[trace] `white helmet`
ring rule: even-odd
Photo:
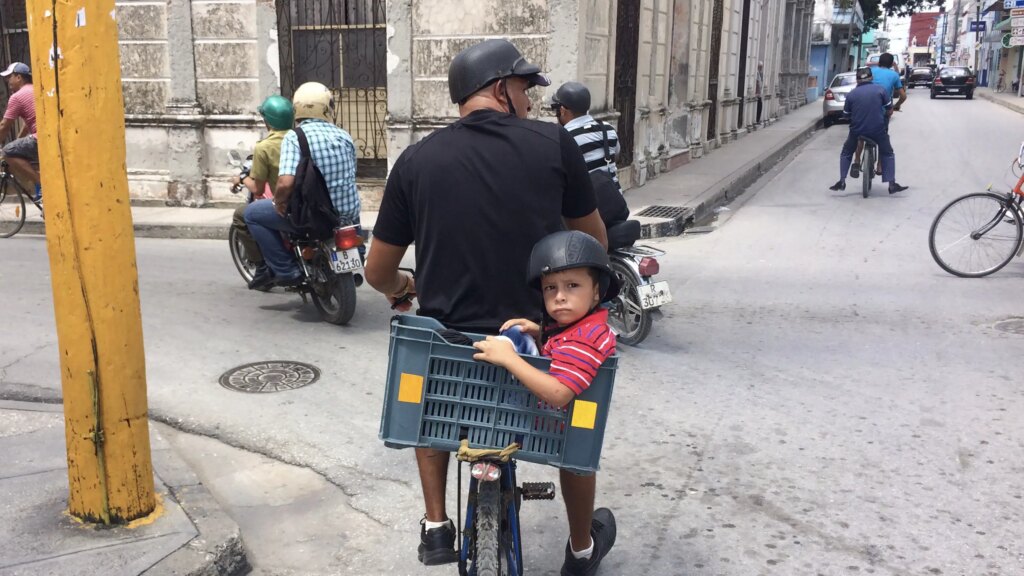
[[[335,119],[334,99],[330,90],[323,84],[316,82],[307,82],[297,88],[293,96],[293,102],[296,120],[311,118],[320,119],[333,123]]]

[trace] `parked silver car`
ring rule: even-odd
[[[843,119],[843,112],[845,103],[846,95],[856,87],[857,85],[855,72],[845,72],[835,76],[830,85],[825,92],[823,102],[823,123],[826,128],[838,121]]]

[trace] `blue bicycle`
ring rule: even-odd
[[[457,455],[458,461],[469,463],[471,472],[466,511],[465,529],[459,533],[460,548],[459,569],[461,576],[523,576],[522,548],[519,515],[522,500],[552,500],[555,496],[554,484],[550,482],[517,484],[515,455],[520,446],[514,443],[502,450],[484,449],[471,449],[467,440],[463,440]],[[461,487],[462,465],[459,469],[459,486]],[[461,490],[459,508],[461,512]]]

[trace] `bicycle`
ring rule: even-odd
[[[862,159],[861,166],[867,168],[862,170],[862,194],[864,198],[868,198],[872,185],[872,181],[875,174],[875,167],[877,159],[877,151],[878,145],[871,139],[862,136],[858,138],[863,145]]]
[[[522,536],[519,515],[523,500],[554,499],[554,483],[544,482],[517,484],[516,459],[587,473],[597,471],[617,365],[617,355],[605,361],[590,387],[563,409],[544,404],[503,368],[473,360],[473,346],[447,342],[444,326],[432,318],[400,314],[392,318],[387,383],[379,435],[388,448],[422,447],[458,453],[458,567],[460,576],[523,576]],[[470,481],[466,495],[465,524],[462,519],[462,462],[470,467]],[[535,367],[546,370],[551,359],[532,356],[522,356]],[[484,338],[480,335],[466,334],[471,340]]]
[[[43,214],[42,201],[38,200],[23,187],[9,170],[7,161],[0,158],[0,238],[9,238],[18,233],[24,225],[26,218],[26,198]],[[10,191],[13,186],[13,193]]]
[[[999,270],[1024,251],[1024,209],[1021,204],[1024,199],[1024,143],[1017,158],[1011,163],[1011,170],[1019,179],[1011,191],[1003,194],[993,193],[991,184],[986,191],[968,194],[954,200],[945,206],[935,218],[929,233],[929,249],[936,263],[946,272],[961,277],[977,278],[986,276]]]

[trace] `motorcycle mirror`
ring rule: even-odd
[[[242,159],[240,155],[234,150],[230,150],[228,153],[228,161],[229,165],[236,167],[240,167],[242,164]]]

